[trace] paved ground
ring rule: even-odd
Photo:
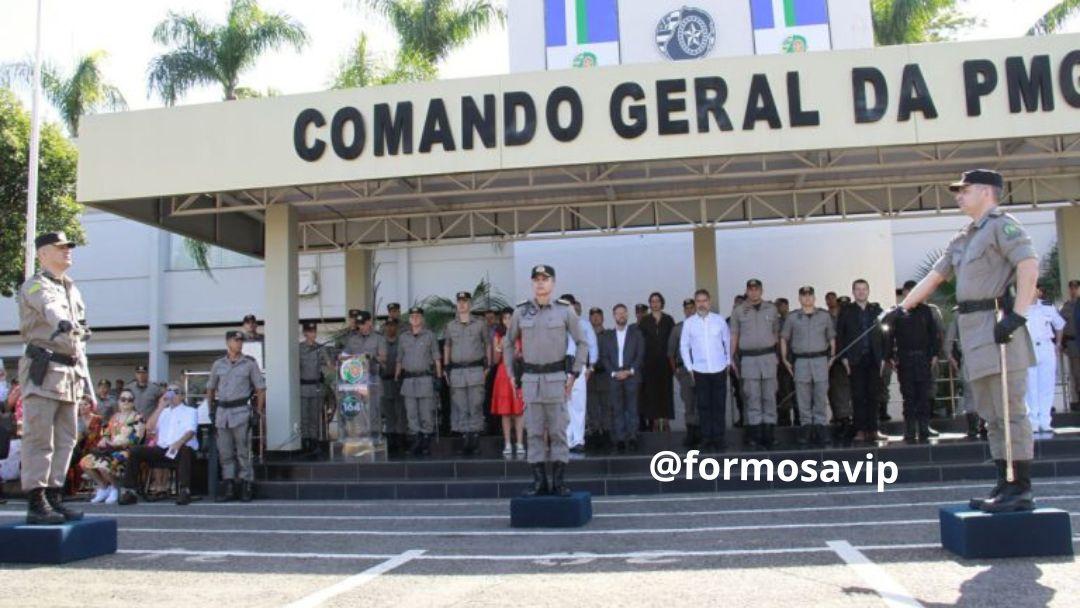
[[[120,519],[120,554],[62,567],[4,567],[0,589],[1,606],[280,606],[290,604],[313,606],[567,606],[645,605],[650,606],[883,606],[887,598],[901,606],[1080,606],[1080,570],[1073,559],[1024,559],[971,562],[957,560],[939,547],[937,507],[986,492],[987,484],[898,485],[881,494],[865,489],[799,490],[758,493],[595,498],[595,519],[585,528],[567,531],[509,529],[508,501],[306,502],[257,502],[249,505],[200,503],[181,509],[167,502],[126,507],[86,505],[91,513]],[[1080,531],[1080,479],[1058,479],[1038,482],[1039,504],[1067,509]],[[19,517],[24,505],[14,502],[0,509],[0,522]]]

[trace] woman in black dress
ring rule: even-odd
[[[649,296],[650,311],[639,321],[639,327],[645,339],[645,358],[643,366],[643,379],[642,392],[639,407],[639,415],[649,421],[651,429],[655,431],[664,430],[666,420],[674,419],[673,390],[673,373],[667,355],[667,344],[675,325],[673,318],[664,312],[665,300],[661,293],[655,292]]]

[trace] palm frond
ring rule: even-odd
[[[1053,6],[1036,21],[1025,35],[1034,36],[1050,34],[1058,32],[1065,22],[1080,12],[1080,0],[1061,0]]]
[[[945,310],[951,311],[956,304],[956,283],[955,276],[949,280],[941,284],[938,289],[931,298],[931,302],[937,304]],[[920,281],[928,275],[936,263],[944,254],[944,250],[938,249],[930,250],[917,267],[913,280]]]
[[[183,241],[185,250],[192,259],[196,267],[207,276],[213,278],[209,262],[210,245],[204,242],[185,237]]]
[[[427,327],[440,336],[446,325],[456,317],[457,313],[456,303],[454,299],[438,295],[430,295],[418,301],[418,305],[424,308],[424,316]],[[480,281],[471,293],[473,314],[478,314],[488,310],[500,310],[509,307],[509,301],[485,278]]]
[[[174,105],[190,89],[201,84],[221,83],[221,76],[213,59],[187,50],[177,50],[158,56],[151,60],[148,77],[148,89],[151,94],[155,93],[168,105]]]

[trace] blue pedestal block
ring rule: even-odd
[[[991,514],[970,509],[966,504],[941,508],[939,512],[941,541],[944,548],[966,559],[1017,557],[1065,556],[1074,555],[1070,515],[1065,511],[1058,509],[1037,509],[1033,511]]]
[[[117,523],[115,519],[95,518],[86,518],[80,521],[50,526],[30,526],[20,523],[0,526],[0,563],[60,564],[113,553],[117,551]]]
[[[592,518],[591,494],[587,492],[572,492],[569,497],[552,496],[520,497],[511,499],[511,527],[546,527],[559,528],[584,526]]]

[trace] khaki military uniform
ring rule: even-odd
[[[357,331],[351,331],[343,338],[341,353],[354,355],[365,354],[369,356],[369,394],[368,423],[372,434],[376,435],[381,433],[380,421],[376,419],[378,407],[381,402],[381,385],[380,380],[384,366],[388,364],[386,339],[382,334],[372,331],[366,336]]]
[[[993,330],[996,323],[996,313],[992,310],[959,314],[958,326],[966,377],[970,383],[977,412],[987,423],[988,438],[993,459],[1005,459],[1004,425],[1009,424],[1014,459],[1024,461],[1033,459],[1033,436],[1025,402],[1027,370],[1035,361],[1034,349],[1026,327],[1017,328],[1006,348],[1007,382],[1009,418],[1005,421],[1000,378],[1001,369],[998,344],[994,341]],[[1001,297],[1013,282],[1017,264],[1024,260],[1037,258],[1030,237],[1014,217],[995,208],[979,220],[959,231],[933,269],[947,279],[956,276],[956,297],[959,304]]]
[[[456,432],[465,433],[481,432],[484,427],[484,386],[487,352],[490,345],[490,334],[484,321],[474,318],[465,323],[456,318],[448,323],[445,329],[445,343],[449,351],[449,358],[447,362],[447,375],[449,380],[451,401],[451,429]]]
[[[808,314],[801,309],[788,314],[780,336],[788,344],[788,351],[794,362],[794,377],[800,421],[802,425],[825,425],[829,421],[826,412],[829,381],[828,363],[835,338],[835,329],[831,318],[826,310],[819,308]]]
[[[301,437],[305,439],[326,440],[326,428],[323,422],[324,392],[323,371],[330,363],[330,358],[326,347],[317,343],[311,344],[304,341],[299,344],[299,366],[301,413]]]
[[[692,373],[683,364],[680,351],[680,344],[681,336],[685,321],[680,321],[675,326],[669,339],[667,347],[668,356],[676,361],[675,379],[677,381],[680,399],[684,406],[684,421],[686,425],[696,426],[699,422],[698,414],[696,405],[695,390]]]
[[[436,361],[440,360],[437,339],[430,330],[423,328],[416,334],[410,329],[398,335],[397,360],[401,367],[401,393],[404,399],[409,431],[412,434],[422,433],[431,434],[435,432],[436,399],[434,388],[434,370]]]
[[[779,362],[775,349],[780,328],[780,315],[774,304],[766,300],[756,305],[745,303],[734,310],[730,322],[732,338],[738,337],[739,361],[738,373],[741,380],[745,403],[746,425],[776,424],[777,366]]]
[[[386,338],[387,356],[388,364],[384,367],[381,377],[381,402],[380,407],[386,433],[403,434],[408,433],[408,428],[405,404],[401,391],[401,382],[394,377],[394,373],[398,356],[398,336],[391,340]]]
[[[136,383],[130,383],[124,389],[131,391],[134,396],[135,402],[135,409],[145,420],[149,420],[150,416],[156,408],[163,391],[160,386],[152,382],[148,382],[145,386],[141,386]]]
[[[565,361],[568,346],[567,335],[571,335],[577,348],[572,371],[579,374],[586,364],[588,344],[580,328],[577,315],[569,304],[560,300],[541,306],[534,298],[519,304],[512,315],[507,342],[513,344],[521,336],[525,368],[522,380],[523,399],[525,403],[525,425],[527,432],[527,454],[529,463],[555,462],[569,462],[569,450],[567,442],[567,430],[569,419],[565,388],[567,380]],[[544,445],[545,432],[549,438],[549,445]]]
[[[216,403],[215,421],[217,448],[221,461],[222,480],[240,479],[254,482],[254,472],[252,464],[251,436],[250,421],[252,409],[250,398],[256,391],[265,389],[265,382],[257,361],[251,356],[243,355],[232,361],[226,354],[212,364],[206,388],[214,390]]]
[[[69,357],[74,365],[51,360],[41,385],[35,385],[29,376],[31,359],[25,355],[19,359],[18,376],[21,387],[24,413],[21,455],[21,486],[24,491],[63,487],[66,474],[76,442],[77,415],[76,404],[83,394],[93,394],[85,351],[85,307],[80,293],[72,280],[66,276],[57,277],[46,271],[39,271],[21,287],[17,295],[21,337],[26,345],[47,349],[62,357]],[[71,323],[71,331],[57,333],[61,321]]]
[[[945,333],[943,350],[947,356],[950,356],[957,360],[959,372],[959,380],[962,386],[961,405],[960,410],[965,414],[969,413],[973,414],[977,413],[972,396],[972,390],[964,372],[964,366],[962,352],[959,337],[959,315],[955,315],[950,323]]]

